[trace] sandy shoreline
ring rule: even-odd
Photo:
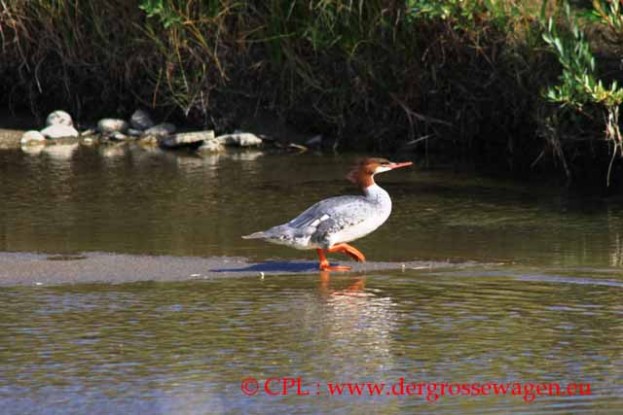
[[[232,277],[244,277],[265,275],[314,274],[318,272],[316,261],[267,261],[255,263],[240,257],[186,257],[135,255],[94,252],[71,255],[53,255],[30,253],[19,253],[1,252],[0,257],[0,286],[31,285],[52,285],[86,283],[121,283],[143,281],[178,281]],[[407,262],[368,262],[363,264],[345,261],[340,261],[336,263],[352,265],[354,272],[371,272],[383,270],[409,269],[434,269],[452,267],[457,265],[444,262],[417,261]]]

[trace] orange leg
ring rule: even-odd
[[[325,254],[324,250],[320,249],[317,249],[317,251],[319,259],[319,269],[322,271],[348,271],[352,268],[351,267],[345,266],[331,266],[328,261]]]
[[[328,252],[332,253],[335,252],[340,252],[350,256],[350,257],[359,262],[365,262],[365,258],[364,254],[354,247],[345,243],[337,244],[328,249]]]

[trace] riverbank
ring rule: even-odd
[[[621,181],[621,137],[617,112],[623,95],[616,83],[621,30],[617,2],[596,1],[592,9],[576,5],[568,10],[565,2],[527,1],[518,6],[512,1],[440,1],[418,0],[406,2],[274,2],[267,4],[224,2],[208,6],[192,1],[181,7],[173,0],[145,1],[122,5],[102,0],[93,14],[86,11],[74,1],[60,2],[15,2],[1,7],[0,24],[4,27],[0,60],[0,105],[28,111],[41,120],[54,109],[68,110],[78,122],[112,116],[125,118],[138,107],[150,108],[157,117],[220,133],[239,129],[251,113],[266,112],[305,136],[320,134],[330,139],[332,149],[387,153],[437,154],[447,158],[470,159],[488,169],[520,176],[563,176],[567,182],[616,187]]]

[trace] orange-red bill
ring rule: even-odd
[[[393,163],[391,165],[392,170],[393,169],[410,166],[413,165],[413,162],[409,162],[411,161],[407,162]]]

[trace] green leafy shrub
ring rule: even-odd
[[[604,86],[604,82],[598,78],[596,67],[596,61],[585,35],[572,15],[570,7],[567,3],[564,8],[565,24],[568,31],[563,33],[559,29],[553,18],[549,18],[543,34],[544,41],[549,45],[556,55],[562,67],[562,73],[559,79],[559,84],[548,88],[545,95],[548,101],[558,104],[565,110],[568,106],[576,114],[591,118],[595,118],[599,113],[603,113],[605,138],[613,144],[612,154],[607,175],[607,184],[609,185],[612,166],[617,154],[623,155],[622,151],[623,139],[619,126],[619,108],[623,100],[623,88],[619,87],[616,81],[611,82],[609,86]],[[618,2],[611,2],[609,8],[604,8],[600,1],[595,1],[597,14],[610,25],[616,28],[620,19],[618,15]],[[556,132],[561,129],[555,128]]]

